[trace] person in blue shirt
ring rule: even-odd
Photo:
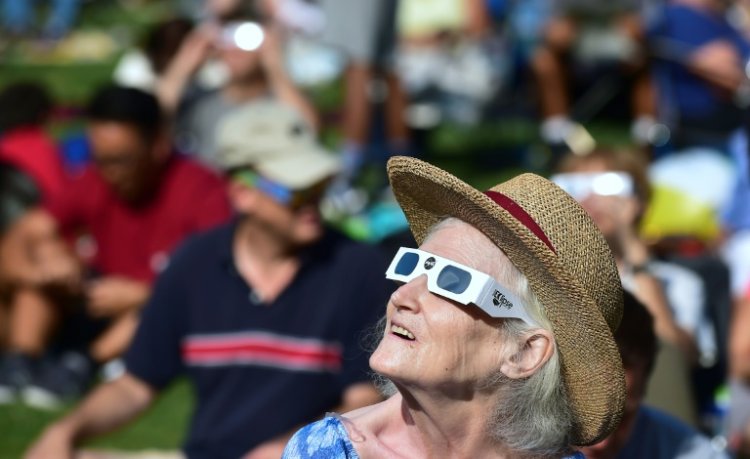
[[[750,42],[744,34],[729,22],[729,2],[718,0],[670,0],[663,7],[649,28],[648,33],[649,48],[655,63],[655,73],[660,96],[660,116],[674,128],[672,142],[678,149],[693,146],[710,146],[726,150],[728,137],[742,122],[741,105],[736,102],[745,97],[743,92],[747,85],[746,65],[750,56]]]
[[[44,6],[48,9],[45,22],[41,29],[43,39],[55,41],[61,39],[75,27],[82,4],[82,0],[51,0]],[[4,32],[13,36],[25,36],[34,33],[36,20],[36,10],[40,2],[33,0],[1,0],[0,7],[2,14],[2,26]]]

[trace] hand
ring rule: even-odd
[[[34,257],[37,267],[37,276],[35,284],[44,287],[61,287],[71,293],[79,293],[82,286],[83,269],[80,263],[65,245],[60,243],[53,242],[51,243],[41,243],[36,246],[34,252]]]
[[[88,303],[87,307],[90,313],[96,317],[107,317],[117,315],[140,308],[146,301],[150,292],[150,288],[146,283],[122,277],[110,276],[90,282],[87,289]]]
[[[218,34],[217,26],[213,24],[206,24],[191,32],[183,41],[179,49],[158,80],[156,87],[156,93],[164,110],[169,113],[174,113],[177,109],[186,87],[193,76],[207,59],[214,47],[214,43]]]
[[[240,0],[205,0],[203,7],[205,13],[210,17],[221,17],[236,11],[240,5]]]
[[[46,212],[40,209],[35,209],[26,213],[7,229],[0,239],[0,271],[6,281],[34,287],[59,286],[79,286],[81,275],[81,267],[64,240],[59,236],[54,219]]]
[[[281,46],[280,29],[276,26],[268,25],[263,27],[265,36],[263,43],[259,50],[262,64],[265,70],[273,77],[284,76],[286,71]]]
[[[169,63],[168,72],[178,74],[186,78],[195,73],[198,69],[206,60],[213,49],[216,38],[218,34],[217,26],[214,24],[204,24],[194,30],[185,38],[170,64]]]
[[[72,436],[67,431],[56,425],[53,425],[45,430],[43,433],[31,446],[24,455],[24,459],[73,459],[73,450],[74,446]]]

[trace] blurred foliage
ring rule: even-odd
[[[78,105],[85,101],[96,87],[108,81],[118,59],[124,50],[139,43],[149,26],[169,13],[172,9],[170,1],[124,1],[105,0],[85,2],[80,14],[77,29],[54,46],[47,42],[32,40],[21,41],[5,39],[0,56],[0,88],[11,82],[30,79],[47,84],[55,98],[63,105]]]

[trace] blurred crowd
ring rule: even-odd
[[[34,458],[120,425],[151,404],[157,392],[183,373],[196,385],[197,408],[186,443],[188,457],[236,457],[239,451],[256,453],[246,457],[275,457],[293,429],[336,407],[349,409],[375,401],[360,340],[374,328],[391,289],[381,276],[399,245],[413,244],[385,180],[384,162],[393,155],[426,156],[425,134],[447,125],[501,127],[506,116],[524,116],[535,128],[534,142],[544,152],[544,163],[521,160],[519,166],[548,176],[584,205],[614,251],[624,287],[648,309],[658,341],[633,399],[673,416],[691,435],[708,437],[713,453],[750,457],[750,49],[750,1],[741,0],[179,0],[167,17],[154,18],[141,42],[122,53],[107,84],[95,89],[76,114],[84,128],[66,137],[51,129],[58,100],[38,81],[15,81],[0,89],[0,404],[22,403],[46,410],[86,396],[79,409],[47,429],[29,453]],[[2,43],[37,39],[51,47],[76,30],[79,14],[91,4],[74,0],[43,2],[2,0]],[[591,135],[590,126],[605,117],[624,126],[626,142],[614,146]],[[700,457],[626,451],[623,440],[585,452],[592,457]],[[310,98],[311,89],[333,81],[342,88],[339,106],[323,109]],[[363,234],[345,225],[355,217],[371,225]],[[647,428],[629,428],[617,435],[647,437]],[[149,1],[121,1],[123,7],[139,8]]]

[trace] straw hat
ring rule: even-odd
[[[411,157],[392,157],[388,163],[388,174],[396,198],[405,213],[417,243],[422,243],[430,227],[443,218],[451,216],[473,225],[490,238],[528,279],[531,289],[540,300],[551,323],[561,358],[563,376],[574,417],[574,445],[593,444],[608,435],[619,423],[625,402],[625,385],[623,368],[613,336],[621,318],[623,301],[620,278],[610,249],[596,226],[576,201],[550,181],[533,174],[524,174],[500,184],[483,193],[437,167]]]

